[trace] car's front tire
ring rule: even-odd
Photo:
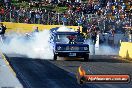
[[[56,60],[57,60],[57,55],[55,53],[53,59]]]
[[[86,54],[84,57],[84,61],[89,61],[89,54]]]

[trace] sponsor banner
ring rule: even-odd
[[[100,74],[96,75],[98,74],[94,75],[96,74],[90,75],[92,74],[86,74],[85,69],[84,71],[81,67],[81,65],[78,70],[77,79],[79,84],[90,83],[129,83],[130,81],[130,76],[126,74]]]

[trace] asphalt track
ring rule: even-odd
[[[77,83],[76,75],[78,67],[81,65],[86,71],[89,74],[128,74],[131,76],[132,76],[132,72],[131,67],[132,69],[132,63],[126,61],[120,60],[113,56],[95,56],[90,58],[92,59],[88,62],[83,62],[83,60],[74,58],[72,59],[66,59],[60,60],[62,59],[55,61],[51,60],[47,60],[36,58],[37,59],[28,58],[21,56],[22,57],[17,56],[11,57],[7,55],[7,59],[10,63],[12,67],[16,73],[18,78],[24,87],[25,88],[132,88],[132,82],[131,82],[127,84],[87,84],[81,85]]]

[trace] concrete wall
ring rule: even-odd
[[[33,24],[19,23],[5,22],[1,22],[5,25],[6,25],[7,28],[6,33],[13,32],[15,32],[24,33],[33,31],[35,27],[38,27],[40,31],[43,30],[47,29],[48,30],[52,28],[60,27],[63,25],[47,25],[37,24]],[[78,28],[78,26],[68,26],[66,27],[71,28],[77,30]],[[80,26],[81,31],[82,31],[82,27]]]
[[[119,53],[119,56],[125,59],[132,59],[132,43],[130,42],[122,42],[121,45]]]

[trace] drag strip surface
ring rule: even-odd
[[[126,74],[130,75],[131,78],[132,76],[132,72],[131,67],[132,69],[132,63],[128,61],[125,61],[120,59],[116,56],[109,56],[105,55],[107,56],[96,56],[90,57],[92,58],[88,61],[90,62],[85,62],[81,59],[70,59],[70,58],[64,61],[65,60],[53,61],[49,61],[52,63],[61,68],[66,70],[67,72],[71,72],[72,74],[76,74],[79,66],[82,66],[85,70],[87,74]],[[113,83],[108,84],[104,83],[106,84],[94,84],[93,88],[132,88],[132,78],[131,81],[129,83],[119,84],[121,83],[117,84],[111,84]],[[92,84],[86,84],[90,86]]]
[[[75,75],[68,74],[70,73],[54,65],[47,60],[34,59],[28,58],[18,57],[14,57],[12,58],[8,57],[8,59],[16,73],[18,78],[25,88],[82,88],[83,87],[94,88],[86,85],[84,85],[82,86],[78,84],[76,80]]]
[[[8,56],[7,58],[11,64],[16,73],[18,78],[25,88],[132,88],[132,84],[131,82],[127,84],[89,84],[79,85],[75,76],[77,72],[77,70],[80,65],[85,69],[88,74],[128,74],[132,75],[132,72],[130,68],[132,68],[132,64],[130,63],[119,60],[112,58],[110,60],[110,57],[106,58],[101,57],[101,60],[99,57],[97,58],[92,59],[88,62],[82,62],[84,61],[79,59],[69,60],[59,60],[55,61],[51,60],[35,59],[23,57],[10,57]]]

